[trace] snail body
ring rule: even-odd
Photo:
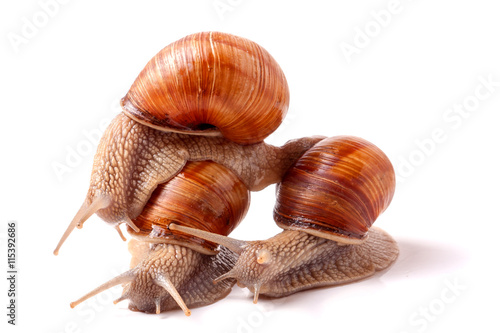
[[[173,178],[188,161],[212,160],[229,168],[244,182],[249,190],[257,191],[279,181],[292,163],[305,151],[317,142],[319,138],[306,138],[294,140],[281,147],[268,145],[262,141],[278,127],[287,112],[289,100],[288,86],[281,68],[264,48],[246,39],[228,34],[215,32],[207,32],[190,35],[167,46],[151,59],[139,75],[122,101],[123,112],[116,117],[103,134],[94,159],[90,185],[84,202],[63,235],[54,252],[58,254],[60,247],[75,227],[81,228],[84,222],[95,213],[106,222],[115,227],[124,239],[118,226],[123,222],[137,232],[138,228],[133,221],[140,213],[156,186]]]
[[[307,151],[286,173],[277,190],[277,201],[274,212],[275,222],[285,230],[272,238],[261,241],[241,241],[179,226],[172,222],[170,230],[180,230],[224,245],[240,256],[233,269],[214,280],[218,282],[234,277],[240,286],[246,287],[254,293],[254,303],[260,294],[275,297],[286,296],[301,290],[330,285],[344,284],[362,279],[390,266],[398,256],[398,245],[386,231],[370,226],[389,205],[395,189],[395,179],[393,167],[383,152],[368,141],[356,137],[343,136],[324,139]]]
[[[148,201],[143,211],[134,221],[139,230],[127,229],[133,238],[128,246],[132,255],[131,269],[97,288],[70,305],[73,307],[96,294],[117,284],[126,284],[122,295],[118,301],[129,299],[129,309],[150,313],[155,313],[181,307],[188,316],[190,307],[210,304],[226,296],[230,291],[236,280],[230,279],[220,285],[213,285],[212,280],[221,274],[227,273],[234,265],[237,257],[234,253],[225,248],[202,239],[178,232],[169,230],[167,226],[172,222],[227,236],[243,219],[249,207],[250,193],[244,184],[228,169],[214,162],[208,161],[188,163],[178,175],[168,182],[159,185]]]

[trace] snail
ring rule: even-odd
[[[364,139],[350,136],[336,136],[320,141],[305,153],[287,172],[277,187],[277,199],[274,211],[274,220],[284,231],[269,239],[261,241],[242,241],[171,223],[168,229],[183,232],[223,245],[239,255],[237,262],[231,270],[213,281],[219,283],[228,279],[236,279],[239,286],[246,287],[253,292],[255,304],[260,294],[272,297],[283,297],[305,289],[330,285],[345,284],[365,278],[390,266],[396,259],[399,251],[396,243],[391,236],[381,229],[370,226],[388,206],[392,199],[395,188],[395,175],[391,162],[379,148]]]
[[[240,178],[249,190],[258,191],[271,184],[279,182],[290,165],[321,138],[314,137],[291,140],[281,147],[266,144],[262,141],[278,127],[287,113],[289,101],[289,89],[284,75],[278,64],[266,50],[254,42],[244,38],[221,32],[202,32],[187,36],[167,46],[151,59],[140,73],[121,102],[123,112],[116,116],[104,133],[98,146],[93,165],[89,189],[83,203],[64,233],[54,251],[55,255],[75,227],[81,228],[86,220],[95,213],[104,221],[115,227],[121,237],[125,240],[119,226],[122,222],[139,233],[139,227],[132,221],[139,215],[155,188],[171,179],[183,168],[187,161],[212,160],[228,168]]]
[[[189,307],[195,307],[210,304],[226,296],[235,283],[235,279],[229,279],[219,285],[213,285],[212,280],[221,274],[227,273],[234,265],[237,256],[223,246],[218,252],[217,244],[179,232],[168,230],[167,225],[172,222],[224,235],[228,235],[243,219],[248,209],[250,201],[250,194],[244,183],[226,167],[210,161],[199,162],[188,162],[181,172],[168,182],[159,185],[150,198],[139,216],[132,221],[140,229],[137,231],[128,226],[127,230],[133,238],[128,245],[133,255],[130,270],[110,280],[71,304],[74,307],[85,300],[107,289],[119,284],[126,284],[122,295],[116,302],[129,299],[129,309],[151,313],[155,313],[181,307],[186,315],[190,315]]]

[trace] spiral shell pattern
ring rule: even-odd
[[[256,43],[244,38],[221,32],[203,32],[187,36],[167,46],[151,59],[139,75],[121,102],[124,112],[132,118],[146,125],[163,130],[171,130],[190,134],[213,135],[220,133],[229,140],[241,144],[250,144],[260,142],[278,127],[287,113],[289,101],[289,92],[286,79],[279,65],[267,51]]]
[[[322,140],[305,153],[287,172],[277,190],[277,201],[274,211],[274,217],[277,224],[284,229],[302,230],[311,234],[345,243],[355,244],[363,242],[368,230],[380,214],[387,208],[391,201],[395,190],[395,175],[393,167],[387,156],[378,147],[363,139],[350,136],[337,136]]]
[[[169,224],[173,222],[177,224],[219,234],[226,236],[239,224],[246,214],[250,203],[250,193],[246,187],[235,174],[225,167],[214,162],[208,161],[188,162],[182,171],[175,177],[169,181],[158,186],[145,206],[141,214],[133,221],[141,231],[135,232],[128,226],[128,232],[138,239],[155,243],[167,243],[178,244],[190,247],[203,253],[213,254],[218,245],[201,239],[168,229]]]

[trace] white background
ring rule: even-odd
[[[391,332],[498,331],[499,296],[497,264],[500,251],[498,205],[499,172],[500,76],[499,5],[494,1],[367,0],[359,1],[260,1],[242,0],[170,1],[32,1],[3,1],[0,6],[1,40],[0,84],[2,117],[1,144],[1,267],[6,270],[6,222],[13,220],[18,222],[18,327],[6,325],[7,284],[3,277],[0,284],[1,326],[13,332],[139,332],[160,331],[179,332],[261,332],[282,331]],[[120,287],[72,310],[68,303],[127,268],[129,257],[125,245],[114,231],[94,216],[70,236],[57,258],[51,252],[85,197],[96,145],[84,133],[99,134],[102,125],[117,114],[117,104],[147,61],[164,46],[188,34],[216,29],[246,37],[264,46],[282,66],[290,85],[291,101],[287,120],[267,142],[279,145],[292,138],[317,134],[326,135],[350,134],[363,137],[381,147],[391,159],[398,174],[397,191],[390,208],[375,222],[398,240],[402,254],[391,269],[365,281],[341,287],[307,291],[276,301],[262,300],[254,306],[248,291],[236,287],[226,299],[207,307],[194,309],[190,318],[178,310],[152,316],[128,311],[126,302],[115,306],[110,302],[120,295]],[[265,239],[279,232],[272,220],[274,186],[252,195],[251,212],[232,236],[246,240]],[[68,166],[62,174],[54,169],[58,165]]]

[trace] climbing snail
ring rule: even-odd
[[[141,212],[148,199],[158,184],[165,183],[182,170],[187,161],[211,160],[227,167],[239,177],[249,190],[257,191],[280,181],[284,173],[296,159],[320,139],[316,137],[293,140],[280,147],[269,145],[262,141],[277,128],[286,114],[289,102],[289,93],[285,76],[277,63],[267,51],[257,44],[244,38],[218,32],[204,32],[187,36],[165,47],[147,63],[121,102],[123,111],[111,123],[101,138],[94,160],[89,190],[81,207],[67,228],[53,253],[58,254],[60,248],[75,227],[81,228],[84,222],[95,213],[102,219],[115,227],[124,239],[118,225],[124,223],[139,233],[139,229],[133,221]]]
[[[163,130],[178,131],[182,133],[213,134],[219,133],[231,141],[242,144],[248,144],[260,142],[277,128],[286,114],[289,102],[289,92],[285,77],[280,67],[267,51],[257,44],[246,39],[222,33],[211,32],[190,35],[164,48],[146,65],[122,101],[124,112],[132,118],[142,123]]]
[[[132,237],[132,269],[105,283],[71,304],[72,307],[105,290],[119,284],[126,284],[122,295],[116,302],[129,299],[129,309],[151,313],[155,313],[181,307],[187,316],[190,312],[189,308],[210,304],[226,296],[234,285],[235,279],[229,279],[220,284],[215,285],[211,282],[219,275],[227,273],[234,265],[237,255],[223,247],[217,252],[217,245],[199,238],[167,229],[170,222],[227,236],[243,219],[249,207],[250,194],[245,185],[229,169],[210,161],[188,162],[181,172],[167,183],[160,184],[146,204],[141,214],[133,220],[139,231],[127,228]]]
[[[269,239],[261,241],[242,241],[180,226],[174,223],[169,226],[170,230],[182,231],[223,245],[240,255],[233,269],[215,279],[217,283],[233,277],[240,286],[249,288],[254,294],[254,302],[257,302],[259,294],[275,297],[281,297],[306,289],[322,286],[344,284],[368,277],[392,264],[398,255],[398,247],[392,237],[382,230],[370,226],[390,203],[395,189],[395,177],[393,167],[386,155],[377,147],[364,139],[348,136],[338,136],[322,140],[306,152],[286,173],[277,190],[277,200],[274,211],[274,219],[284,231]]]

